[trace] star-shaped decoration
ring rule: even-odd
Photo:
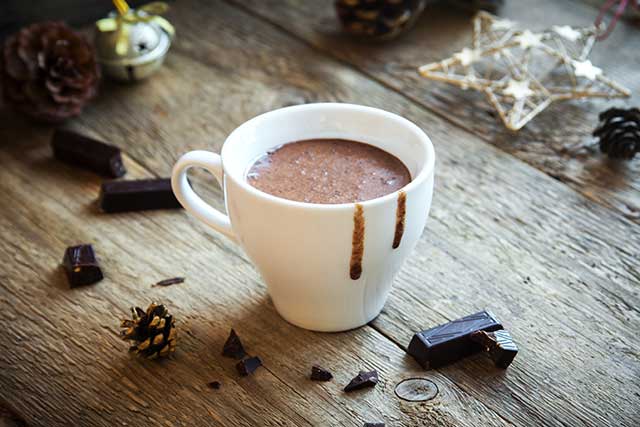
[[[512,97],[517,100],[525,98],[534,94],[533,90],[530,87],[530,82],[526,80],[522,81],[514,80],[509,80],[506,86],[503,91],[504,94]]]
[[[454,58],[455,58],[459,61],[461,65],[466,66],[470,65],[478,59],[479,55],[477,50],[467,48],[463,48],[461,52],[454,54]]]
[[[543,35],[541,34],[536,34],[528,30],[524,30],[514,38],[517,43],[519,43],[520,47],[524,49],[533,47],[537,47],[542,45],[542,41]]]
[[[515,22],[497,17],[486,12],[479,12],[473,20],[473,48],[465,48],[451,57],[441,61],[421,66],[418,72],[425,78],[450,83],[464,89],[470,88],[484,93],[497,111],[506,127],[512,130],[519,130],[554,101],[589,98],[618,98],[630,96],[630,91],[605,76],[602,69],[592,64],[587,58],[596,40],[597,32],[595,27],[577,28],[566,26],[554,26],[548,30],[537,32],[519,28]]]
[[[595,66],[588,60],[583,61],[571,61],[574,68],[574,72],[576,76],[581,76],[593,81],[599,76],[602,75],[602,69]]]
[[[574,42],[578,40],[581,36],[581,32],[567,25],[562,26],[552,26],[552,30],[560,36],[570,41]]]

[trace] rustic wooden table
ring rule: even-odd
[[[179,33],[164,68],[154,78],[134,86],[105,83],[100,97],[70,126],[119,145],[127,153],[128,178],[169,175],[173,163],[185,151],[200,148],[218,150],[227,133],[250,117],[281,106],[318,101],[342,101],[376,106],[405,116],[430,133],[437,151],[436,186],[431,216],[421,241],[397,279],[384,312],[369,325],[343,334],[312,333],[289,325],[276,314],[260,278],[237,246],[205,229],[181,210],[111,215],[98,213],[95,204],[100,178],[54,161],[49,150],[51,127],[37,126],[4,109],[0,111],[0,318],[4,324],[0,366],[0,399],[30,426],[354,425],[377,420],[393,426],[583,425],[637,426],[640,421],[640,226],[640,160],[614,163],[579,145],[589,142],[598,112],[611,105],[638,105],[640,84],[640,32],[629,23],[620,23],[613,35],[594,50],[593,61],[634,92],[631,101],[556,104],[517,134],[506,132],[480,94],[417,78],[415,66],[447,57],[470,40],[470,14],[445,7],[429,7],[413,32],[394,42],[377,45],[358,43],[340,34],[330,1],[256,0],[214,1],[178,1],[168,16]],[[423,371],[405,351],[412,333],[484,308],[494,311],[515,336],[521,350],[513,365],[503,372],[478,356],[439,370]],[[180,330],[179,350],[171,360],[145,362],[130,358],[118,334],[118,319],[127,315],[130,304],[145,305],[151,300],[166,301],[177,318]],[[577,1],[540,0],[525,2],[507,1],[500,14],[536,28],[553,23],[590,25],[598,10]],[[92,241],[108,277],[98,285],[70,290],[58,265],[66,245]],[[249,350],[266,364],[251,377],[238,378],[232,361],[219,356],[230,327],[236,328]],[[439,394],[431,401],[413,404],[396,399],[393,388],[401,379],[423,375],[438,384]],[[382,382],[375,389],[346,395],[340,390],[359,369],[377,368]],[[311,383],[307,377],[314,362],[332,369],[336,378],[330,383]],[[221,207],[220,188],[197,173],[195,179],[210,201]],[[177,275],[187,276],[186,284],[152,289],[151,282]],[[220,390],[210,390],[206,384],[214,379],[223,383]]]

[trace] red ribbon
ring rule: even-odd
[[[604,32],[600,33],[597,37],[597,40],[601,41],[608,37],[615,27],[617,22],[625,10],[629,2],[634,9],[640,10],[640,0],[607,0],[600,10],[599,14],[595,22],[595,25],[598,29],[602,23],[604,16],[617,2],[618,6],[615,11],[614,16],[607,26]]]

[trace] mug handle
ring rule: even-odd
[[[172,189],[177,199],[185,209],[187,211],[198,219],[235,242],[238,241],[233,231],[229,217],[205,202],[195,193],[187,179],[187,173],[190,168],[195,167],[203,168],[212,174],[216,179],[222,188],[223,184],[223,171],[221,157],[217,154],[212,152],[201,150],[195,150],[185,154],[178,160],[173,169],[171,181]]]

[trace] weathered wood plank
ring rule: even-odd
[[[241,1],[231,0],[237,5],[269,20],[284,30],[300,37],[316,48],[346,62],[388,86],[405,94],[408,98],[552,176],[566,183],[592,200],[613,208],[634,221],[640,220],[640,161],[626,162],[610,162],[594,149],[583,148],[592,142],[591,132],[596,126],[598,112],[613,105],[637,105],[640,101],[640,59],[636,48],[640,43],[640,33],[633,23],[620,22],[611,37],[595,47],[591,60],[603,68],[608,75],[631,90],[633,98],[626,100],[561,103],[553,105],[517,134],[505,129],[482,94],[423,79],[416,72],[418,66],[446,58],[471,43],[471,14],[446,6],[445,2],[428,6],[415,28],[400,39],[387,43],[365,43],[353,40],[341,32],[330,0],[301,3],[295,0],[259,0]],[[524,2],[507,1],[499,14],[534,29],[543,29],[554,24],[588,26],[594,21],[597,10],[578,1],[537,0]]]
[[[430,375],[442,391],[436,399],[423,405],[404,405],[392,395],[395,384],[403,378],[420,374],[416,364],[395,345],[369,327],[342,334],[317,334],[288,325],[277,316],[255,272],[245,261],[217,246],[180,211],[108,215],[96,213],[93,204],[100,181],[90,174],[60,165],[51,160],[45,131],[26,139],[14,138],[14,146],[0,149],[0,191],[4,208],[0,214],[0,258],[6,267],[0,276],[0,320],[10,323],[0,359],[0,397],[9,402],[32,426],[77,425],[232,425],[361,425],[366,420],[385,420],[392,425],[473,425],[478,420],[487,425],[507,425],[504,421],[437,372]],[[127,345],[117,337],[118,318],[126,316],[129,304],[145,305],[152,299],[167,302],[180,326],[179,350],[173,359],[161,362],[133,360],[126,352]],[[95,286],[69,290],[58,263],[66,245],[88,241],[94,244],[107,278]],[[251,377],[239,378],[233,362],[218,355],[231,325],[240,333],[249,352],[259,355],[266,365]],[[376,389],[347,396],[340,390],[360,367],[379,369],[382,381]],[[311,363],[321,363],[334,371],[336,380],[322,385],[307,380]],[[150,288],[152,282],[178,274],[188,277],[186,283],[166,288]],[[129,160],[130,177],[148,175],[146,171]],[[219,392],[207,388],[206,384],[214,379],[223,383]]]
[[[524,344],[524,354],[531,354],[519,370],[514,369],[498,384],[483,385],[482,377],[462,376],[463,386],[510,421],[526,425],[570,423],[583,413],[587,424],[600,424],[603,415],[626,422],[634,417],[634,406],[625,404],[634,396],[623,383],[637,387],[633,380],[638,364],[632,339],[637,322],[635,285],[638,235],[632,224],[589,202],[577,194],[455,129],[445,122],[406,103],[405,99],[357,77],[357,73],[331,66],[310,54],[304,46],[293,45],[250,19],[227,29],[236,35],[200,41],[198,35],[184,32],[175,50],[221,72],[205,77],[195,65],[170,64],[178,75],[197,75],[194,86],[207,87],[201,79],[227,89],[226,93],[242,106],[247,116],[290,102],[292,88],[307,100],[332,99],[365,103],[391,109],[416,121],[434,137],[439,156],[436,200],[432,224],[426,235],[426,242],[441,241],[444,253],[452,253],[447,263],[439,264],[442,277],[436,283],[424,279],[422,271],[431,271],[430,252],[418,252],[411,282],[401,280],[386,313],[376,324],[404,344],[411,332],[487,305],[513,321],[507,322],[534,342]],[[220,112],[219,104],[211,108],[202,95],[189,106],[180,104],[174,111],[197,111],[223,124],[209,138],[218,141],[239,121]],[[171,15],[176,22],[220,26],[233,20],[229,14],[219,15],[196,6],[197,16],[181,8]],[[461,295],[451,311],[434,312],[432,302],[417,306],[415,300],[426,300],[438,283],[446,283],[441,292],[450,305],[457,294]],[[584,377],[566,381],[558,377],[572,378],[573,373],[586,365],[573,354],[577,344],[593,355]],[[181,139],[185,149],[201,148],[201,129],[193,128]],[[607,346],[612,335],[622,337],[620,357],[610,362]],[[528,293],[514,286],[535,273],[540,276]],[[599,390],[615,389],[622,396],[613,401],[590,390],[595,383]],[[172,126],[145,115],[143,119],[157,133]],[[167,154],[154,153],[147,161],[168,170],[170,163],[164,163]],[[460,272],[460,263],[479,253],[487,255],[474,260],[470,272]],[[550,337],[559,340],[554,361],[546,356]],[[245,99],[235,79],[250,80]],[[558,406],[558,396],[564,396],[574,404],[563,409]],[[533,319],[544,318],[545,330],[540,331]],[[605,374],[597,369],[604,363],[612,369]],[[404,312],[412,312],[418,316],[412,322]],[[138,142],[154,140],[141,134]],[[584,281],[590,286],[588,295],[583,291]],[[114,102],[108,111],[117,111],[119,106]],[[557,281],[554,270],[566,276]],[[583,338],[585,321],[591,327]],[[524,303],[526,316],[517,311]],[[542,390],[532,398],[530,389]],[[388,329],[379,326],[388,318]],[[596,317],[604,326],[593,325]],[[617,306],[623,298],[629,305]],[[135,127],[130,132],[145,132]],[[169,150],[179,153],[177,145]]]

